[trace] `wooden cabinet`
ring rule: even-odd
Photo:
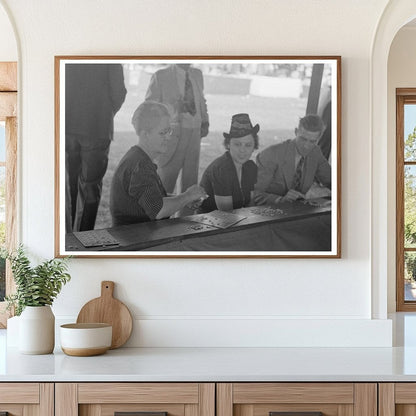
[[[54,416],[54,385],[51,383],[0,383],[0,415],[17,416]]]
[[[344,383],[340,382],[318,383],[259,383],[139,383],[133,382],[107,383],[88,383],[0,383],[0,416],[5,412],[9,416],[114,416],[118,414],[148,416],[280,416],[279,414],[298,416],[302,415],[343,416],[416,416],[416,383]]]
[[[305,412],[311,415],[318,415],[320,411],[323,416],[377,416],[377,383],[218,383],[217,388],[216,402],[217,408],[217,416],[273,416],[271,412],[282,412],[288,415],[298,416]]]
[[[317,415],[321,412],[322,416],[377,416],[377,406],[378,390],[377,383],[210,383],[56,383],[55,388],[55,416],[115,416],[117,412],[132,415],[136,413],[141,416],[146,416],[146,412],[151,412],[153,416],[157,413],[163,415],[165,411],[168,416],[277,416],[272,412],[284,412],[288,415],[298,416],[302,414]],[[387,413],[382,416],[393,416]]]
[[[379,383],[379,416],[416,416],[416,383]]]
[[[122,383],[56,383],[55,388],[55,416],[113,416],[118,412],[129,412],[134,416],[134,412],[151,412],[152,416],[156,413],[166,412],[167,416],[215,416],[215,383],[130,383],[124,382]],[[146,416],[146,413],[142,413],[141,416]]]

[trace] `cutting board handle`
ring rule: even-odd
[[[102,281],[101,284],[101,297],[110,298],[114,297],[113,296],[114,286],[115,286],[114,282],[110,281]]]

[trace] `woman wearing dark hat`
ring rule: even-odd
[[[198,212],[210,212],[217,209],[226,211],[251,205],[252,194],[257,178],[257,167],[254,161],[250,160],[254,150],[258,148],[258,137],[259,125],[257,124],[253,127],[248,114],[241,113],[232,116],[230,131],[229,133],[223,133],[225,139],[224,144],[226,151],[223,155],[214,160],[207,168],[204,173],[200,182],[200,186],[204,188],[208,195],[208,198],[204,200]]]

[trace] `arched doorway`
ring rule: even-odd
[[[371,116],[372,156],[371,160],[372,176],[372,228],[371,248],[372,260],[372,318],[385,319],[387,316],[387,300],[395,291],[394,273],[395,265],[395,227],[391,225],[395,220],[395,196],[394,173],[392,176],[392,156],[390,151],[391,141],[396,138],[389,135],[389,121],[393,115],[389,103],[388,74],[388,61],[390,48],[394,38],[400,29],[416,17],[416,5],[413,0],[396,0],[389,3],[380,19],[373,43],[371,59]]]
[[[416,39],[416,19],[402,27],[396,34],[391,44],[388,61],[388,95],[387,99],[388,111],[387,141],[388,151],[388,185],[389,205],[388,234],[389,254],[396,250],[396,262],[392,261],[388,265],[389,286],[388,305],[389,311],[416,311],[416,253],[415,249],[416,233],[414,218],[415,206],[414,202],[415,192],[414,178],[416,170],[413,147],[414,137],[414,129],[416,125],[416,54],[412,53]],[[396,213],[392,204],[396,199]],[[396,276],[396,284],[394,288],[394,276]]]

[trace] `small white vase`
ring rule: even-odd
[[[48,354],[53,352],[55,339],[55,318],[50,306],[26,306],[21,315],[19,321],[19,351],[24,354]]]

